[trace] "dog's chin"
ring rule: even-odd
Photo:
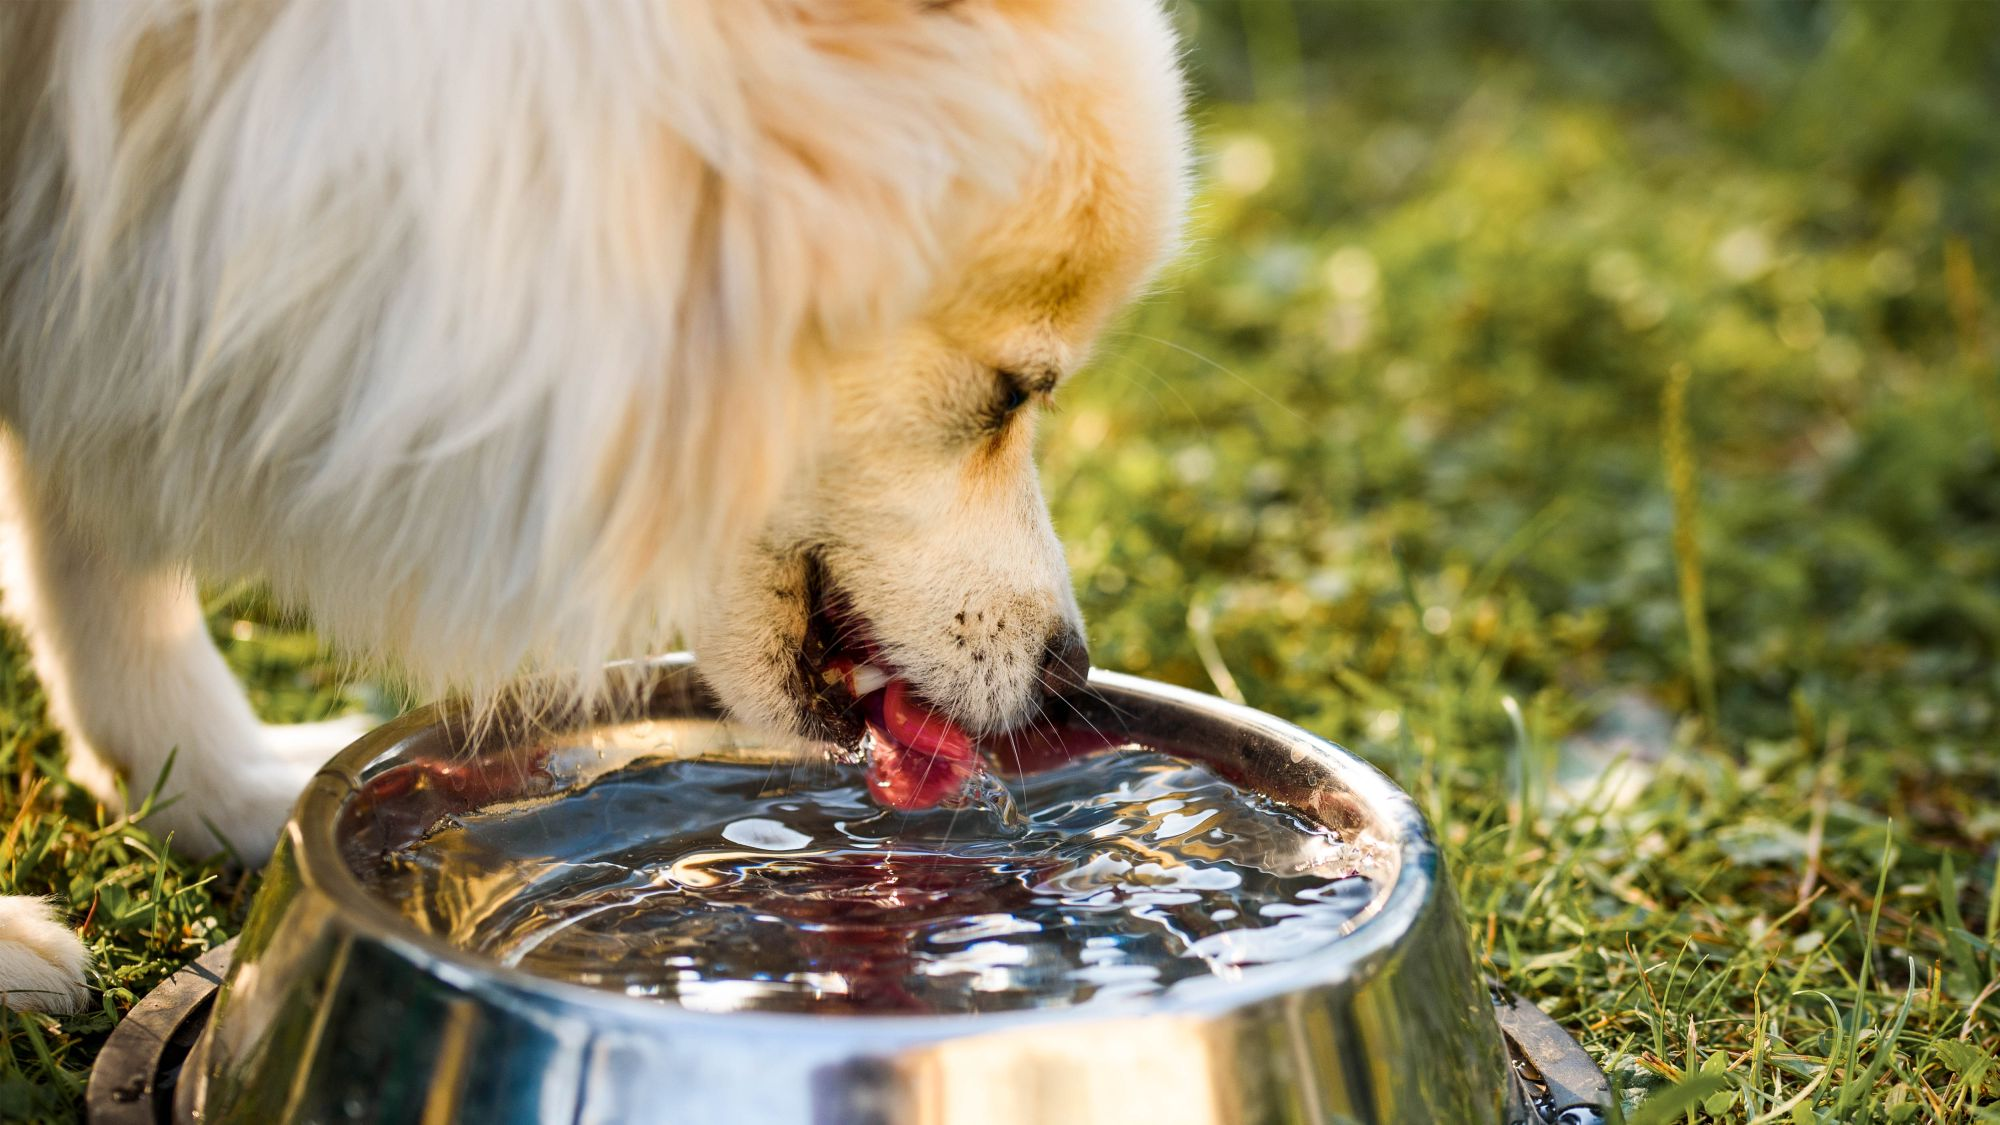
[[[839,626],[817,605],[809,613],[807,634],[792,659],[792,674],[779,690],[786,696],[792,715],[791,732],[805,738],[846,746],[860,742],[866,728],[861,695],[857,693],[852,676],[843,674],[838,661],[843,651]]]
[[[860,743],[872,724],[879,732],[886,726],[885,707],[911,712],[969,742],[971,731],[986,727],[933,701],[926,689],[887,656],[868,617],[855,608],[855,600],[836,587],[819,561],[807,554],[796,582],[783,585],[782,617],[795,623],[791,629],[758,632],[753,629],[714,637],[715,645],[702,652],[702,674],[728,713],[738,721],[807,740],[851,747]],[[755,622],[756,613],[730,615],[737,622]]]
[[[789,739],[851,748],[861,740],[867,727],[860,701],[842,680],[827,681],[815,655],[815,645],[764,653],[757,660],[739,662],[713,658],[699,650],[697,669],[728,720],[736,725]]]
[[[867,730],[862,688],[876,687],[866,671],[858,684],[853,671],[867,663],[863,628],[851,623],[846,611],[834,606],[846,600],[833,592],[820,560],[808,553],[779,556],[789,561],[762,571],[772,581],[746,583],[733,591],[741,600],[714,619],[697,646],[701,675],[730,718],[738,723],[799,739],[848,747],[859,743]]]

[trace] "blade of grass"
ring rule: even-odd
[[[1698,499],[1695,460],[1687,416],[1687,400],[1692,368],[1681,361],[1670,368],[1662,394],[1663,442],[1668,484],[1674,511],[1673,546],[1689,653],[1690,670],[1704,722],[1711,738],[1719,734],[1715,677],[1708,626],[1698,528]]]
[[[1729,1087],[1729,1081],[1725,1076],[1697,1074],[1689,1077],[1666,1090],[1651,1094],[1637,1111],[1626,1117],[1626,1125],[1666,1125],[1679,1115],[1691,1115],[1704,1099]]]
[[[1867,1015],[1867,990],[1877,946],[1880,919],[1888,881],[1894,844],[1893,821],[1885,821],[1883,842],[1877,882],[1864,943],[1861,965],[1852,989],[1853,1005],[1852,1026],[1848,1029],[1843,1068],[1843,1077],[1835,1110],[1836,1119],[1845,1120],[1857,1104],[1856,1099],[1868,1096],[1867,1083],[1853,1080],[1859,1062],[1862,1025]]]

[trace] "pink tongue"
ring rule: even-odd
[[[946,718],[925,707],[912,696],[900,678],[867,698],[868,725],[874,736],[868,774],[870,791],[878,802],[900,811],[914,811],[933,807],[960,791],[967,779],[979,772],[983,765],[969,735]]]

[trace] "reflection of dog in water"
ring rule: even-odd
[[[893,686],[940,722],[973,735],[1016,725],[1085,666],[1079,620],[1030,457],[1035,414],[1170,247],[1182,205],[1185,138],[1171,32],[1153,0],[736,0],[722,5],[610,0],[575,7],[149,1],[0,6],[0,383],[12,541],[5,601],[25,628],[77,781],[114,806],[120,777],[144,791],[176,751],[165,807],[148,822],[185,849],[262,860],[305,777],[355,733],[353,725],[260,725],[207,637],[193,579],[259,575],[347,653],[391,663],[426,688],[483,692],[529,668],[572,672],[588,692],[603,661],[691,640],[718,695],[741,718],[817,737],[853,733],[861,697]],[[0,898],[0,987],[14,1006],[70,1009],[83,1001],[81,949],[37,901]],[[866,632],[865,661],[831,684],[819,662],[849,637],[808,637],[823,601]]]

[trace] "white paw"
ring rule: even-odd
[[[267,860],[292,809],[311,777],[334,755],[377,724],[367,715],[349,715],[319,722],[262,725],[259,745],[253,752],[236,755],[212,754],[198,759],[177,759],[168,787],[173,799],[141,822],[158,835],[171,832],[175,850],[200,857],[224,849],[246,865],[258,866]],[[182,760],[221,776],[208,776],[193,769],[183,776]]]
[[[366,714],[349,714],[322,721],[290,724],[268,724],[263,727],[264,746],[269,758],[305,769],[307,778],[341,750],[379,725],[380,721]]]
[[[88,1003],[89,956],[77,934],[59,922],[54,908],[43,899],[20,896],[0,897],[0,1004],[16,1010],[66,1014],[81,1010]]]

